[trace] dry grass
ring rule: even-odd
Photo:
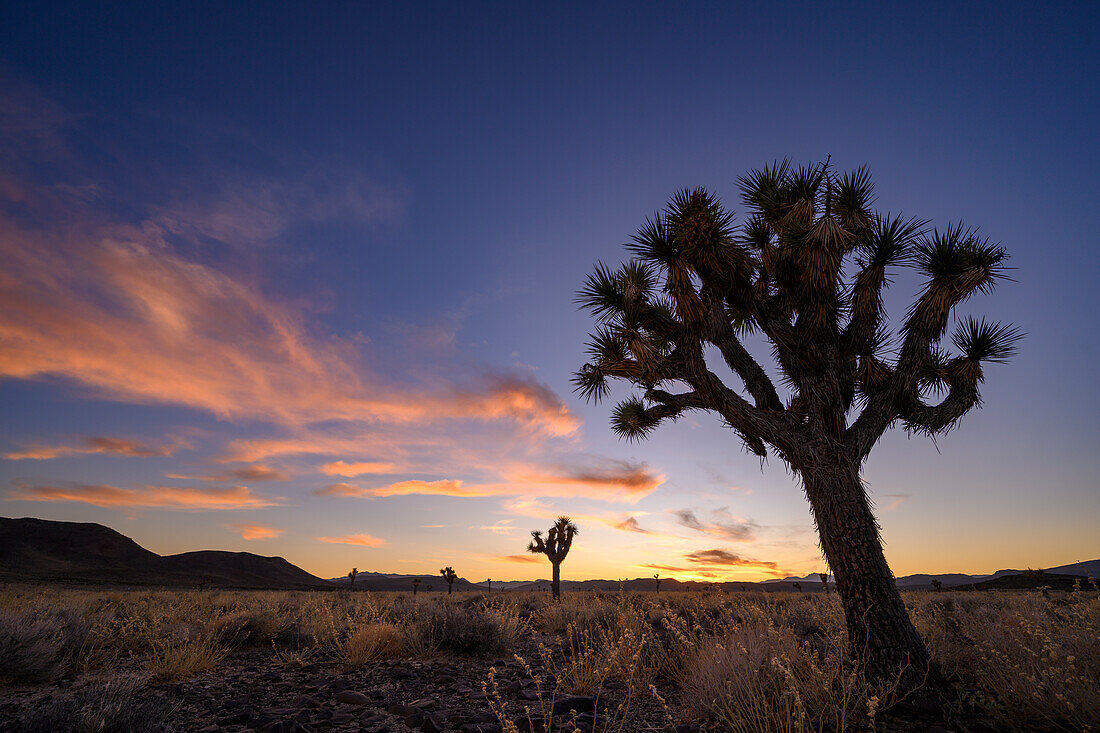
[[[670,720],[699,722],[727,731],[799,731],[872,730],[891,702],[891,690],[871,687],[858,677],[847,658],[844,626],[837,596],[772,593],[575,593],[555,604],[543,594],[443,594],[178,591],[113,592],[12,587],[0,592],[0,681],[23,682],[140,672],[151,684],[216,670],[226,655],[243,646],[271,649],[274,662],[289,667],[320,663],[354,667],[397,657],[466,656],[495,658],[519,652],[539,693],[530,714],[543,717],[556,699],[569,694],[605,695],[613,686],[622,705],[602,716],[601,730],[620,729],[630,706],[643,697],[666,704]],[[1085,591],[1043,597],[1037,593],[906,593],[906,601],[939,666],[960,692],[956,710],[1005,731],[1100,730],[1100,593]],[[499,714],[511,724],[522,713],[496,697]]]
[[[343,645],[344,661],[350,667],[359,667],[376,660],[400,658],[405,653],[405,634],[393,624],[384,622],[374,622],[365,625],[354,631]]]

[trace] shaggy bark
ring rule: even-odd
[[[862,661],[869,676],[878,679],[894,679],[900,676],[918,683],[925,677],[930,663],[930,658],[923,641],[911,621],[884,555],[878,526],[859,476],[858,464],[839,456],[835,466],[808,469],[802,472],[804,487],[811,506],[825,556],[832,571],[842,603],[852,657]]]

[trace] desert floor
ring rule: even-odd
[[[0,730],[311,731],[625,731],[1034,731],[1100,730],[1100,595],[1095,591],[906,593],[906,602],[939,667],[956,689],[945,714],[861,679],[847,658],[844,625],[835,593],[571,593],[557,603],[542,593],[422,593],[60,589],[55,587],[11,586],[0,590]]]

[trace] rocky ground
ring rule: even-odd
[[[188,680],[160,685],[127,686],[122,676],[116,679],[140,719],[132,721],[140,729],[167,731],[235,732],[256,731],[283,733],[314,731],[372,732],[419,730],[424,732],[499,733],[503,726],[482,689],[491,667],[496,669],[496,687],[508,719],[521,731],[581,731],[604,730],[697,732],[693,725],[673,725],[659,703],[651,697],[629,696],[621,683],[607,682],[598,696],[578,696],[542,690],[515,659],[447,659],[382,661],[350,671],[335,663],[315,662],[289,667],[272,650],[250,649],[234,653],[216,671]],[[46,686],[15,686],[0,689],[0,730],[55,730],[72,722],[58,719],[83,714],[76,708],[95,706],[104,689],[104,680],[90,676]]]

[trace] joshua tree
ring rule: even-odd
[[[200,576],[199,581],[199,587],[200,591],[204,590],[210,585],[211,581],[211,576],[205,573]]]
[[[829,575],[826,573],[818,573],[822,586],[824,593],[829,594],[829,589],[828,583]]]
[[[349,580],[349,585],[351,589],[354,589],[354,585],[355,579],[359,572],[357,568],[353,568],[348,574],[347,576]]]
[[[491,578],[487,580],[487,592],[491,594]]]
[[[660,581],[659,574],[655,573],[653,577],[654,577],[655,581],[655,590],[656,594],[659,594],[660,586]]]
[[[440,570],[441,575],[447,583],[448,587],[448,594],[451,594],[453,589],[453,584],[458,577],[452,567],[448,566]]]
[[[800,582],[794,582],[792,585],[795,590],[800,593],[802,592],[802,586]]]
[[[943,590],[943,586],[942,582],[938,579],[932,579],[930,584],[935,592],[940,592]]]
[[[748,217],[739,225],[714,194],[702,189],[681,191],[640,230],[628,247],[635,257],[615,271],[599,262],[577,297],[599,322],[589,341],[590,361],[574,375],[576,390],[590,400],[606,397],[612,378],[631,382],[639,390],[612,410],[612,430],[629,440],[647,437],[661,423],[697,409],[714,412],[751,453],[763,459],[770,451],[800,478],[811,507],[822,548],[840,593],[853,654],[872,677],[888,678],[905,668],[907,680],[919,680],[929,663],[929,654],[910,620],[883,553],[878,527],[859,472],[882,433],[900,421],[908,431],[940,436],[979,403],[985,365],[1008,360],[1021,334],[1011,327],[970,318],[960,319],[951,339],[955,355],[943,345],[956,306],[1006,279],[1006,251],[958,223],[932,231],[925,220],[873,212],[873,185],[866,169],[840,175],[827,163],[797,168],[784,161],[744,175],[738,181]],[[889,267],[913,267],[924,279],[919,295],[902,320],[893,346],[883,302]],[[746,348],[749,335],[766,340],[787,399],[782,399],[770,375]],[[718,354],[738,380],[729,387],[707,363],[709,354]]]
[[[560,598],[560,566],[570,550],[574,538],[578,531],[577,527],[566,515],[558,518],[548,531],[544,542],[542,532],[538,530],[532,531],[532,540],[528,546],[528,552],[546,555],[552,566],[552,596],[555,600]]]
[[[421,582],[421,578],[413,578],[412,583],[415,597],[417,594],[418,588]],[[429,588],[430,591],[430,585]]]

